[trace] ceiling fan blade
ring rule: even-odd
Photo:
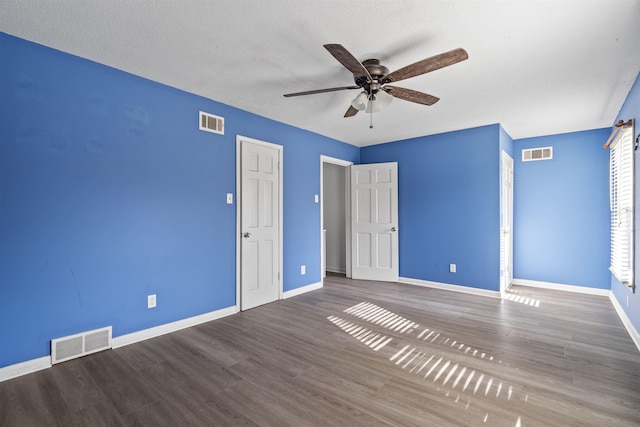
[[[344,86],[342,87],[338,87],[322,89],[299,92],[286,94],[282,95],[285,97],[289,97],[306,95],[322,93],[337,91],[353,89],[360,89],[360,87],[358,86]]]
[[[425,93],[409,89],[393,86],[386,85],[383,89],[384,90],[391,95],[397,98],[412,102],[430,106],[434,104],[439,101],[439,98]]]
[[[444,67],[449,66],[468,59],[468,54],[464,49],[459,48],[451,51],[430,57],[404,67],[393,72],[383,77],[382,83],[394,82],[413,77],[433,71],[437,70]]]
[[[363,76],[367,77],[367,81],[371,81],[372,79],[370,74],[368,70],[348,51],[340,44],[325,44],[324,46],[341,64],[355,75],[358,76]]]
[[[360,111],[352,106],[350,106],[348,110],[346,112],[344,116],[345,118],[354,116]]]

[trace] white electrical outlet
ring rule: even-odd
[[[456,273],[456,268],[457,270],[456,264],[450,264],[450,272],[452,273]]]
[[[153,295],[148,295],[148,308],[155,308],[157,303],[156,294],[151,294]]]
[[[301,274],[301,275],[305,275],[306,273],[306,266],[304,265],[302,265],[300,270]]]
[[[233,204],[233,194],[231,193],[227,193],[227,204]]]
[[[314,197],[314,199],[315,203],[319,203],[319,195],[316,194]]]

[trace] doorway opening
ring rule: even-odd
[[[321,273],[323,281],[327,272],[342,274],[349,278],[351,277],[351,244],[350,205],[350,167],[352,162],[326,156],[321,156],[320,181],[321,204],[320,209]]]

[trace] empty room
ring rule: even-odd
[[[640,133],[640,0],[547,1],[287,0],[3,0],[0,9],[0,426],[511,426],[640,426],[640,295],[634,273],[640,264],[635,203],[640,184],[635,165]]]

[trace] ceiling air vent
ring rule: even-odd
[[[111,326],[86,332],[51,340],[52,354],[52,364],[58,363],[83,356],[103,350],[108,349],[112,347],[112,328]]]
[[[523,149],[522,152],[522,160],[523,162],[527,161],[548,160],[553,158],[553,147],[543,147],[539,148]]]
[[[223,135],[224,133],[224,117],[216,116],[205,112],[199,111],[200,118],[199,123],[199,129],[206,131]]]

